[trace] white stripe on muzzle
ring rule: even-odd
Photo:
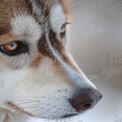
[[[77,86],[83,88],[88,88],[91,87],[89,88],[93,87],[95,89],[96,89],[95,85],[88,80],[85,76],[82,76],[71,67],[65,62],[64,62],[62,58],[59,54],[52,46],[49,39],[48,25],[48,23],[46,28],[45,29],[46,33],[45,37],[46,35],[46,40],[50,50],[55,58],[60,62],[66,71],[66,72],[68,76],[71,80],[71,82],[75,84]]]

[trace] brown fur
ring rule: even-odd
[[[17,13],[18,15],[20,11],[23,11],[30,14],[31,12],[31,8],[29,3],[28,0],[1,0],[0,3],[0,36],[3,35],[10,33],[11,29],[11,25],[10,24],[12,17],[14,17]],[[1,43],[1,39],[0,41]]]
[[[33,68],[37,68],[41,62],[42,56],[39,55],[35,58],[34,58],[30,65],[31,69],[33,66]]]
[[[4,122],[9,122],[9,116],[7,112],[5,116]]]
[[[11,102],[7,102],[6,105],[6,107],[10,109],[11,110],[15,110],[13,111],[18,112],[21,113],[19,112],[26,114],[30,116],[32,116],[30,113],[26,112],[21,108],[20,108],[12,103]]]
[[[3,35],[9,33],[11,30],[10,22],[11,18],[15,16],[17,13],[18,15],[20,11],[23,11],[29,14],[32,14],[32,11],[30,2],[27,0],[1,0],[0,3],[0,35]],[[64,6],[64,10],[68,15],[69,17],[69,12],[70,14],[68,7],[69,9],[68,4],[68,2],[63,0],[59,1],[61,0],[50,0],[50,2],[47,0],[34,0],[37,1],[38,5],[40,5],[40,7],[47,8],[46,10],[45,8],[45,15],[48,16],[49,12],[48,14],[50,7],[54,4],[55,4],[59,2],[63,4]]]

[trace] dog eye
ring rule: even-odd
[[[61,38],[64,38],[66,34],[66,24],[63,24],[61,28],[61,30],[60,34]]]
[[[12,43],[1,46],[1,49],[6,52],[11,52],[17,50],[19,48],[19,44],[17,42],[13,42],[15,43]]]
[[[10,56],[14,56],[25,52],[28,51],[28,46],[23,42],[15,41],[17,42],[8,43],[0,46],[0,52],[4,53],[5,54]]]
[[[71,23],[66,23],[62,25],[60,33],[61,38],[64,38],[66,35],[66,29],[68,24],[69,24]]]

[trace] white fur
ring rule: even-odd
[[[67,114],[77,114],[76,110],[72,107],[68,101],[69,98],[72,98],[78,87],[82,89],[87,88],[97,89],[96,88],[92,83],[91,84],[84,74],[77,73],[69,64],[67,64],[52,46],[48,37],[48,29],[46,34],[46,38],[48,45],[48,46],[53,55],[61,64],[61,65],[66,72],[59,73],[55,71],[54,61],[53,60],[43,56],[39,66],[36,68],[30,68],[29,63],[36,57],[34,56],[38,54],[37,49],[38,40],[40,39],[42,35],[42,31],[40,26],[35,20],[33,17],[25,14],[21,14],[12,19],[11,24],[13,28],[12,29],[12,33],[15,35],[22,35],[18,38],[23,41],[31,42],[29,46],[30,52],[30,54],[23,54],[20,56],[12,57],[7,57],[6,55],[6,61],[12,63],[12,65],[16,65],[17,62],[18,66],[23,60],[27,63],[20,67],[22,68],[17,70],[12,70],[7,67],[6,63],[2,62],[4,64],[1,70],[0,71],[0,79],[4,82],[2,88],[0,88],[0,116],[5,118],[5,116],[2,116],[3,111],[13,118],[8,122],[17,122],[21,120],[26,122],[28,118],[27,116],[22,113],[17,112],[13,109],[5,105],[6,101],[7,102],[15,103],[14,104],[37,117],[42,118],[58,119]],[[56,33],[60,33],[61,25],[65,23],[65,18],[63,10],[61,6],[59,5],[55,5],[51,10],[50,21],[53,29]],[[20,57],[22,58],[20,60],[16,62],[17,58]],[[31,121],[31,122],[35,122],[35,119]],[[59,68],[58,65],[57,68]],[[4,111],[7,110],[9,111]]]
[[[40,7],[34,0],[30,0],[30,1],[32,4],[33,13],[35,13],[40,16],[42,15],[42,11]]]
[[[17,36],[24,37],[22,38],[28,37],[28,39],[31,43],[34,41],[37,41],[39,39],[40,39],[42,32],[41,28],[40,27],[40,26],[32,16],[28,15],[23,13],[23,14],[15,16],[11,21],[11,24],[13,28],[12,30],[14,31],[12,33]],[[32,41],[29,40],[34,40]]]
[[[62,25],[65,24],[66,20],[66,17],[63,9],[61,5],[59,4],[57,4],[53,6],[50,12],[50,21],[53,31],[59,34],[61,30]]]

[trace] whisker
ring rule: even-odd
[[[33,113],[37,112],[42,108],[37,108],[39,109],[35,109],[34,111],[31,112]]]
[[[37,108],[40,106],[30,106],[26,107],[25,105],[24,110],[26,109],[30,110],[28,109]]]
[[[26,101],[24,102],[18,102],[17,105],[29,104],[34,103],[40,103],[40,101]]]
[[[89,78],[87,79],[91,80],[95,80],[99,79],[99,76],[93,75],[87,77]]]

